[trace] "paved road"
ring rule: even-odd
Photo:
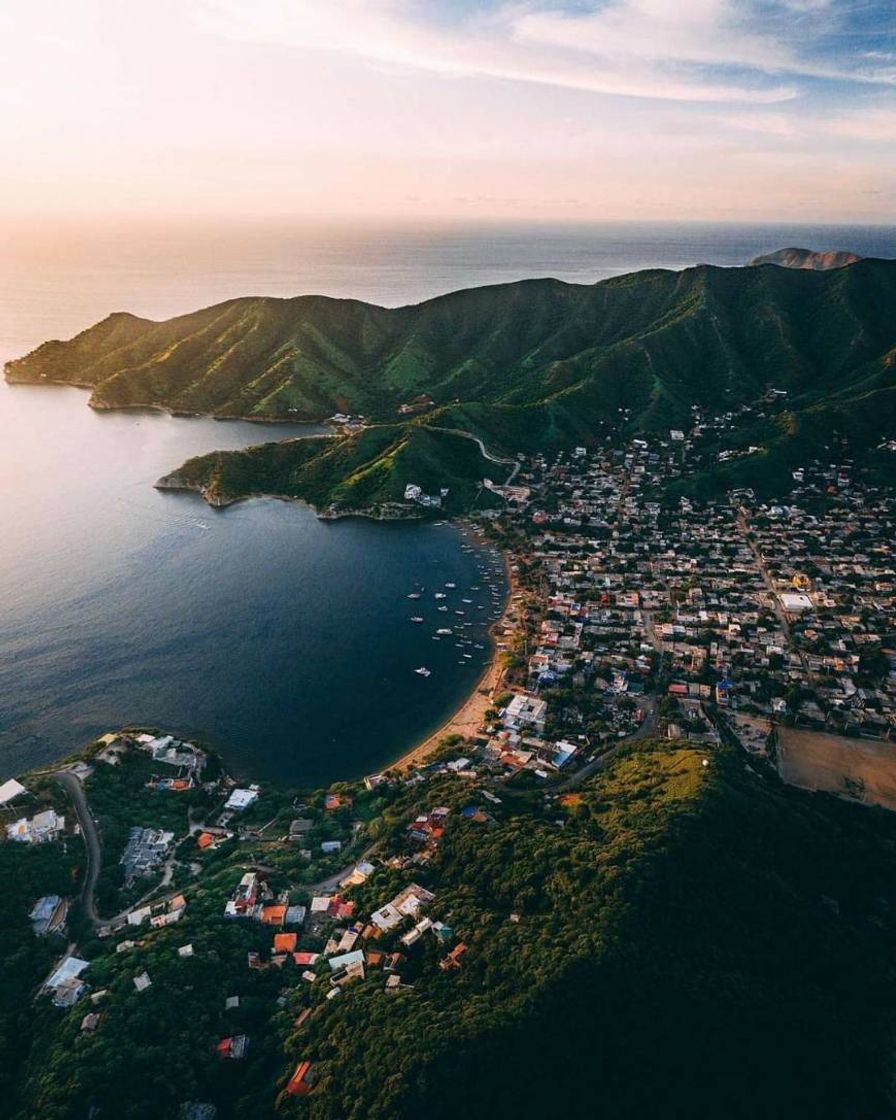
[[[81,829],[85,844],[87,859],[87,868],[81,892],[81,900],[90,921],[96,926],[103,924],[97,912],[95,902],[95,889],[101,866],[102,854],[99,835],[80,781],[72,772],[62,769],[53,773],[70,795]]]
[[[148,894],[120,913],[109,918],[102,918],[97,911],[95,897],[96,886],[102,863],[102,849],[98,831],[80,780],[70,770],[62,769],[53,772],[53,776],[63,785],[70,795],[81,829],[87,856],[87,868],[81,893],[81,900],[88,918],[94,927],[123,925],[131,910],[141,905],[144,900],[166,885],[165,881],[155,886]]]
[[[652,736],[655,729],[657,718],[657,707],[655,697],[646,693],[641,699],[641,705],[646,711],[645,718],[638,730],[620,740],[610,749],[553,788],[556,792],[563,792],[576,787],[599,770],[604,769],[616,755],[620,748]]]
[[[351,863],[325,879],[311,885],[306,888],[311,894],[322,893],[333,890],[338,886],[340,881],[349,875],[359,863],[368,861],[378,846],[378,843],[373,843],[360,854],[353,859]]]
[[[739,510],[736,520],[736,524],[753,556],[760,574],[772,599],[772,606],[783,632],[788,648],[796,653],[809,680],[814,680],[814,673],[810,668],[806,654],[794,643],[788,616],[782,605],[775,583],[760,551],[749,535],[749,525],[747,512],[743,507]]]
[[[477,444],[482,455],[488,461],[507,466],[512,466],[511,473],[502,485],[511,485],[521,466],[520,462],[514,458],[498,456],[488,451],[481,438],[467,431],[459,429],[431,426],[431,430],[441,431],[471,440]]]

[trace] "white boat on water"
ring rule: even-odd
[[[450,589],[454,589],[456,587],[456,583],[452,582],[446,582],[444,586]]]
[[[412,616],[410,620],[414,623],[420,624],[424,621],[423,617],[419,616]]]
[[[428,677],[431,675],[431,671],[427,668],[425,666],[421,666],[413,670],[416,674],[424,677]]]
[[[413,592],[408,594],[407,598],[413,600],[420,599],[421,595],[419,592]]]
[[[453,631],[449,628],[439,628],[436,632],[437,635],[451,635]]]
[[[434,598],[438,600],[446,599],[446,595],[443,593],[435,593]]]

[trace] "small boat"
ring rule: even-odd
[[[428,677],[431,675],[431,671],[427,668],[425,666],[421,666],[413,670],[416,674],[424,677]]]
[[[436,634],[441,636],[444,635],[451,635],[453,631],[449,628],[441,628],[436,631]]]
[[[440,612],[446,612],[448,611],[448,607],[446,606],[441,606],[436,609]]]
[[[413,600],[420,599],[421,595],[419,592],[413,592],[408,594],[407,598]]]
[[[471,604],[473,600],[466,598],[462,598],[462,602],[466,604]]]
[[[446,582],[444,586],[450,589],[454,589],[456,587],[456,583],[452,582]]]
[[[446,595],[443,593],[435,593],[434,598],[438,600],[446,599]]]
[[[414,616],[409,620],[418,624],[424,621],[423,617],[419,616]]]
[[[457,615],[464,615],[465,611],[458,609],[453,612]]]

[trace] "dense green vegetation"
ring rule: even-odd
[[[445,428],[476,432],[496,451],[512,452],[588,443],[623,424],[628,430],[687,426],[692,404],[716,413],[760,399],[770,387],[787,392],[791,423],[784,428],[770,424],[759,434],[770,458],[758,472],[778,486],[792,458],[825,447],[836,436],[854,457],[868,451],[882,435],[891,435],[896,415],[896,261],[864,260],[845,268],[816,271],[768,266],[737,269],[701,266],[680,272],[646,271],[584,287],[540,279],[453,293],[415,306],[394,309],[320,297],[239,299],[160,323],[117,313],[68,342],[49,342],[5,368],[9,380],[70,382],[90,386],[97,407],[161,406],[175,410],[275,419],[320,419],[338,410],[364,414],[384,425],[326,451],[290,442],[281,451],[224,456],[190,468],[213,491],[291,493],[349,508],[393,499],[426,468],[435,481],[466,494],[485,472],[474,445],[458,450]],[[425,415],[399,423],[399,407],[424,392],[435,404]],[[735,482],[751,472],[753,463],[725,469]]]
[[[427,493],[438,495],[444,487],[450,492],[443,506],[450,511],[466,510],[477,494],[484,475],[499,483],[508,475],[509,466],[484,461],[474,440],[417,424],[370,427],[354,434],[329,440],[308,439],[261,445],[238,453],[218,452],[192,459],[160,483],[164,486],[198,488],[213,504],[224,504],[234,499],[263,493],[306,500],[320,509],[331,506],[346,510],[368,509],[403,502],[405,485],[412,480]],[[489,494],[479,495],[479,505],[488,505]]]
[[[33,1036],[35,1011],[34,992],[64,948],[65,942],[61,934],[39,939],[34,935],[28,915],[35,902],[43,895],[71,896],[78,888],[84,860],[82,847],[78,841],[70,842],[65,850],[59,843],[36,846],[4,841],[5,834],[0,842],[0,975],[0,1103],[0,1115],[10,1115],[20,1085],[19,1074]],[[38,801],[19,802],[19,812],[29,816],[49,806],[55,806],[59,812],[67,812],[64,798],[48,784],[34,783]],[[4,825],[16,814],[12,811],[2,815]]]
[[[650,743],[633,748],[567,806],[508,801],[492,828],[454,819],[430,877],[439,894],[433,909],[471,945],[461,971],[444,973],[423,962],[414,988],[389,1001],[374,980],[308,1023],[294,1047],[322,1061],[320,1089],[293,1112],[319,1119],[430,1115],[435,1117],[512,1115],[767,1117],[844,1117],[890,1115],[893,1011],[893,845],[896,823],[887,816],[769,784],[732,753],[717,751],[705,769],[697,751]]]
[[[246,952],[270,953],[271,928],[223,919],[223,904],[245,868],[263,860],[275,893],[303,877],[296,845],[235,842],[207,856],[181,923],[140,934],[142,945],[117,954],[111,941],[89,943],[91,986],[108,989],[96,1034],[78,1030],[84,1007],[65,1013],[40,1000],[28,1019],[29,1054],[16,1081],[20,1104],[4,1115],[62,1120],[85,1116],[92,1101],[105,1117],[175,1117],[183,1100],[213,1100],[221,1117],[307,1116],[311,1120],[380,1120],[416,1116],[733,1117],[873,1117],[890,1115],[896,930],[896,817],[783,786],[724,747],[709,755],[673,742],[634,744],[572,796],[556,796],[510,782],[485,821],[464,819],[457,810],[477,800],[474,786],[446,774],[419,785],[387,787],[320,828],[337,834],[359,811],[385,853],[400,850],[406,823],[436,804],[452,809],[433,862],[417,869],[382,868],[352,894],[365,914],[413,878],[437,893],[429,912],[469,946],[460,969],[439,969],[445,950],[429,935],[406,954],[400,993],[388,996],[378,967],[332,1002],[320,999],[328,981],[308,985],[290,959],[280,968],[248,969]],[[317,1088],[303,1100],[281,1095],[285,1080],[302,1057],[316,1062]],[[213,1054],[217,1039],[240,1031],[251,1035],[249,1059],[224,1063]],[[272,790],[268,803],[253,808],[254,820],[292,814],[291,799]],[[139,994],[131,981],[145,969],[153,987]],[[302,812],[320,816],[320,795],[308,798]],[[298,947],[316,949],[320,940],[303,932]],[[174,950],[189,942],[195,955],[183,960]],[[229,995],[240,995],[240,1008],[224,1010]],[[380,949],[395,945],[397,932],[376,943]],[[303,1007],[313,1012],[296,1026]]]

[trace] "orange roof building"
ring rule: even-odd
[[[273,952],[283,952],[290,953],[294,951],[297,941],[297,935],[294,933],[282,933],[274,935]]]
[[[266,924],[282,926],[284,922],[287,908],[285,905],[267,905],[262,908],[261,920]]]
[[[440,962],[440,967],[443,970],[456,969],[461,968],[460,959],[467,950],[467,945],[461,942],[444,958]]]
[[[286,1092],[291,1095],[304,1095],[311,1091],[312,1085],[310,1080],[310,1076],[312,1071],[312,1065],[310,1061],[302,1061],[297,1066],[291,1078],[286,1087]]]

